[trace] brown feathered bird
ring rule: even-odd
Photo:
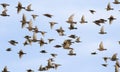
[[[119,0],[114,0],[113,4],[120,4]]]
[[[37,17],[40,15],[33,14],[31,15],[34,21],[36,18]]]
[[[106,9],[107,11],[114,10],[111,6],[109,2]]]
[[[70,15],[70,16],[66,22],[70,24],[70,25],[73,24],[77,24],[77,22],[73,21],[74,14]]]
[[[25,6],[24,8],[20,2],[18,2],[18,4],[16,8],[17,8],[17,13],[21,13],[19,12],[23,9],[25,9]]]
[[[1,3],[0,6],[1,4],[3,8],[6,9],[7,6],[11,6],[9,4],[5,3]]]
[[[31,5],[33,4],[29,4],[25,10],[28,11],[34,11],[31,9]]]
[[[56,22],[50,22],[49,21],[50,25],[51,30],[55,24],[59,24]]]
[[[94,10],[90,10],[89,9],[90,13],[94,14],[96,11]]]
[[[104,31],[104,26],[102,26],[100,30],[99,34],[106,34],[108,33]]]
[[[104,48],[102,40],[99,45],[99,46],[98,50],[101,51],[108,50]]]
[[[7,16],[11,16],[6,13],[7,11],[5,8],[0,15],[6,17]]]
[[[15,46],[17,46],[15,45],[19,43],[14,40],[11,40],[7,42],[11,43],[10,44]]]
[[[112,21],[117,19],[115,18],[111,15],[108,19],[109,20],[109,24],[112,24]]]
[[[17,53],[19,54],[19,58],[20,58],[25,54],[27,53],[25,53],[21,50]]]
[[[8,70],[6,65],[3,70],[1,71],[3,72],[11,72],[9,71]]]
[[[85,19],[84,14],[81,18],[80,23],[82,24],[87,23],[89,22],[85,21]]]
[[[53,15],[49,14],[42,14],[45,16],[49,18],[52,18]]]

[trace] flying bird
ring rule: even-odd
[[[109,20],[109,24],[112,24],[112,21],[117,19],[115,18],[111,15],[108,19]]]
[[[90,10],[89,9],[90,13],[94,14],[96,11],[94,10]]]
[[[25,10],[28,11],[34,11],[31,9],[31,5],[33,4],[29,4]]]
[[[1,71],[3,72],[11,72],[9,71],[8,70],[7,66],[6,65],[3,70]]]
[[[26,17],[25,14],[23,14],[22,19],[20,22],[22,23],[22,26],[21,26],[23,29],[26,24],[27,23],[29,22],[26,21]]]
[[[21,13],[19,12],[23,9],[25,9],[25,6],[24,8],[20,2],[18,2],[18,4],[16,8],[17,8],[17,13]]]
[[[85,19],[84,14],[81,18],[80,24],[81,23],[82,24],[87,23],[89,22],[85,21]]]
[[[36,18],[37,17],[40,15],[33,14],[31,15],[34,21]]]
[[[68,54],[68,55],[73,56],[74,55],[75,57],[76,53],[74,53],[73,49],[71,49]]]
[[[107,11],[114,10],[111,6],[109,2],[106,9]]]
[[[13,50],[11,48],[7,48],[6,51],[8,51],[8,52]]]
[[[104,48],[102,40],[99,45],[99,46],[98,50],[101,51],[108,50]]]
[[[118,60],[117,55],[117,53],[114,53],[110,59],[111,61],[115,61]]]
[[[5,3],[1,3],[0,6],[1,4],[3,8],[6,9],[7,6],[11,6],[9,4]]]
[[[70,25],[73,24],[77,24],[77,22],[73,21],[74,14],[70,15],[70,16],[66,22],[70,24]]]
[[[104,31],[104,26],[102,26],[100,30],[99,34],[106,34],[108,33]]]
[[[10,44],[15,46],[17,46],[15,45],[19,43],[14,40],[11,40],[7,42],[11,43]]]
[[[51,30],[55,24],[59,24],[56,22],[49,22],[50,26]]]
[[[35,72],[31,69],[28,69],[27,72]]]
[[[25,53],[21,50],[17,53],[19,54],[19,58],[20,58],[25,54],[27,53]]]
[[[114,0],[113,4],[120,4],[119,0]]]
[[[52,18],[53,15],[49,14],[42,14],[45,16],[49,18]]]
[[[7,11],[5,8],[0,15],[6,17],[7,16],[11,16],[6,13]]]

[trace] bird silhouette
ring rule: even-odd
[[[28,69],[27,72],[35,72],[31,69]]]
[[[26,21],[26,17],[25,14],[23,14],[22,19],[20,22],[22,23],[22,26],[21,26],[23,29],[26,24],[27,23],[29,22]]]
[[[82,24],[87,23],[89,22],[85,21],[85,19],[84,14],[81,18],[80,23]]]
[[[31,15],[34,21],[36,18],[37,17],[40,15],[33,14]]]
[[[77,22],[73,21],[74,14],[70,15],[70,16],[66,22],[70,24],[70,25],[73,24],[77,24]]]
[[[49,18],[52,18],[53,15],[49,14],[42,14],[45,16]]]
[[[64,36],[65,34],[64,35],[65,29],[64,31],[62,27],[58,28],[60,29],[56,29],[56,30],[60,36]]]
[[[15,46],[17,46],[15,45],[19,43],[14,40],[11,40],[7,42],[11,43],[10,44]]]
[[[55,24],[59,24],[56,22],[50,22],[49,21],[50,25],[51,30]]]
[[[115,18],[111,15],[108,19],[109,20],[109,24],[112,24],[112,21],[117,19]]]
[[[117,55],[117,53],[114,53],[110,59],[111,61],[115,61],[118,60]]]
[[[113,4],[120,4],[120,2],[118,0],[114,0]]]
[[[74,53],[73,49],[70,49],[69,53],[68,54],[68,55],[73,56],[77,55],[75,54],[77,53]]]
[[[11,6],[9,4],[5,3],[1,3],[0,6],[1,4],[3,8],[6,9],[7,6]]]
[[[114,10],[111,6],[109,2],[106,9],[107,11]]]
[[[6,51],[8,51],[8,52],[13,50],[11,48],[7,48]]]
[[[104,48],[102,40],[99,45],[99,46],[98,50],[101,51],[108,50]]]
[[[22,6],[21,2],[18,2],[18,4],[16,8],[17,8],[17,13],[20,13],[21,10],[26,8]]]
[[[8,70],[6,65],[3,70],[1,71],[3,72],[11,72],[9,71]]]
[[[104,26],[102,26],[100,30],[99,34],[106,34],[108,33],[104,31]]]
[[[25,54],[27,53],[25,53],[21,50],[17,53],[19,54],[19,58],[20,58]]]
[[[6,17],[7,16],[11,16],[6,13],[7,11],[5,8],[0,15]]]
[[[28,11],[34,11],[31,9],[31,5],[33,4],[29,4],[25,10]]]
[[[90,13],[94,14],[96,11],[94,10],[90,10],[89,9]]]

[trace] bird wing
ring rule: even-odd
[[[104,49],[103,42],[101,42],[99,46],[100,49]]]
[[[29,4],[27,7],[28,10],[31,10],[31,5],[33,4]]]
[[[74,14],[70,15],[70,17],[68,19],[68,21],[73,22],[73,20]]]

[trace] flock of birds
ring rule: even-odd
[[[22,16],[22,20],[20,20],[22,30],[23,29],[25,28],[33,34],[33,36],[28,35],[24,36],[25,41],[24,41],[23,45],[25,46],[28,45],[32,45],[32,43],[36,43],[40,45],[40,47],[44,46],[45,45],[50,44],[54,41],[56,40],[52,38],[47,39],[49,40],[47,41],[44,40],[44,36],[45,36],[47,32],[45,31],[41,31],[37,26],[33,26],[33,20],[35,21],[38,16],[39,18],[39,15],[33,14],[31,15],[33,19],[30,19],[29,22],[26,18],[26,16],[24,13]],[[62,26],[60,27],[59,28],[55,30],[58,34],[60,36],[65,36],[69,38],[67,39],[66,39],[61,43],[63,44],[54,45],[54,48],[62,48],[66,50],[68,50],[68,55],[71,56],[76,56],[76,54],[74,50],[75,49],[70,46],[77,43],[81,43],[82,42],[80,38],[80,36],[77,36],[73,34],[69,35],[67,35],[64,33],[65,31],[62,27]],[[50,69],[56,69],[60,66],[62,65],[60,64],[55,62],[55,60],[54,60],[58,54],[56,53],[50,53],[51,57],[49,58],[48,58],[46,66],[39,65],[41,66],[38,69],[38,71],[46,71]],[[94,20],[93,23],[99,26],[101,26],[100,32],[97,32],[102,35],[106,34],[108,33],[104,31],[104,27],[103,24],[108,21],[109,21],[109,24],[112,24],[113,21],[117,19],[115,17],[111,15],[108,19],[108,20],[100,18],[102,19],[100,19]],[[108,64],[107,63],[108,58],[109,60],[114,61],[116,62],[114,68],[115,66],[115,72],[119,72],[120,65],[118,60],[117,53],[114,53],[116,54],[112,54],[114,55],[110,57],[103,57],[103,60],[106,62],[101,66],[107,67]],[[74,26],[78,23],[75,21],[74,20],[74,14],[71,14],[66,21],[69,25],[68,30],[69,28],[69,31],[73,30],[77,30],[78,28]],[[22,2],[18,2],[18,5],[16,6],[18,15],[21,11],[22,10],[29,11],[27,12],[31,11],[34,11],[31,7],[32,4],[30,4],[26,7],[25,7],[20,3]],[[1,14],[0,15],[3,17],[8,17],[11,15],[7,14],[8,9],[7,11],[7,6],[11,6],[10,5],[6,3],[2,3],[0,4],[3,8],[3,10]],[[101,41],[99,45],[98,51],[104,51],[108,49],[104,48],[103,42]],[[11,45],[15,46],[20,43],[15,40],[10,40],[8,41]],[[83,15],[80,20],[79,23],[82,24],[88,23],[88,21],[86,21],[84,15]],[[23,51],[22,49],[18,52],[19,58],[22,58],[23,55],[28,54],[24,52]],[[58,23],[54,21],[53,22],[49,22],[51,30],[52,29],[53,29],[55,24],[56,26]],[[114,10],[111,6],[109,2],[106,8],[107,11]],[[51,14],[44,14],[42,15],[48,18],[52,18],[54,16]],[[5,66],[2,71],[3,72],[10,72],[7,68],[7,66]],[[120,2],[118,0],[114,0],[113,4],[120,4]],[[45,49],[43,50],[41,50],[40,53],[44,53],[42,54],[48,53]],[[37,38],[37,34],[39,33],[43,36],[39,39]],[[94,10],[89,10],[91,14],[93,14],[97,12]],[[35,70],[29,69],[28,68],[27,72],[32,72]],[[91,55],[95,55],[98,53],[96,52],[91,52]],[[12,49],[11,48],[7,48],[6,51],[12,51]],[[119,43],[120,45],[120,40]]]

